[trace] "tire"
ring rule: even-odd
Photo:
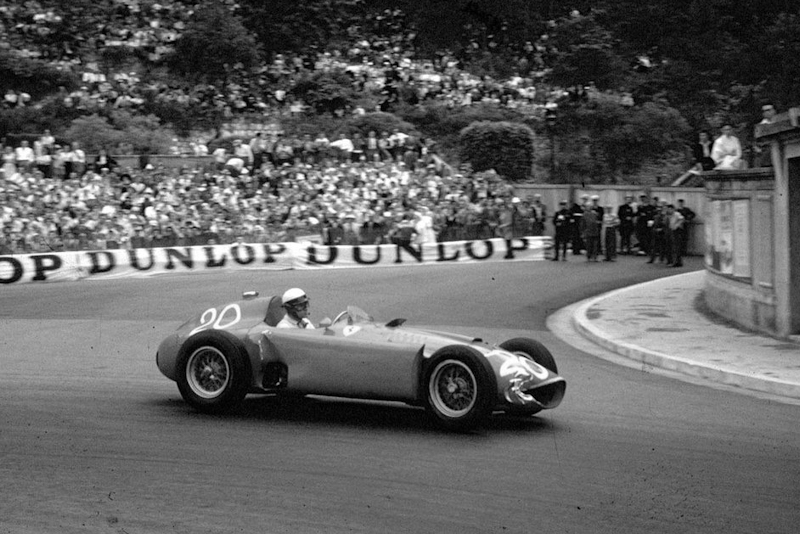
[[[241,403],[249,390],[250,374],[249,363],[242,347],[233,340],[217,332],[204,332],[187,341],[182,347],[177,361],[179,373],[177,379],[178,388],[185,401],[194,408],[205,413],[222,413],[230,411]]]
[[[541,343],[535,340],[528,338],[513,338],[499,345],[502,349],[520,356],[527,358],[544,367],[553,373],[558,374],[557,366],[553,356],[547,348]]]
[[[557,374],[558,370],[554,358],[548,349],[541,343],[535,340],[528,338],[514,338],[499,344],[502,349],[533,361],[552,372]],[[527,409],[522,410],[513,408],[509,408],[506,413],[513,416],[521,416],[525,417],[534,415],[540,411],[540,409],[533,410]]]
[[[435,353],[427,363],[423,377],[424,396],[426,407],[440,425],[449,430],[463,432],[473,430],[483,425],[491,414],[497,400],[497,386],[495,377],[489,362],[475,349],[465,346],[452,346],[441,349]]]

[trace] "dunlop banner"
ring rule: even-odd
[[[510,239],[494,239],[475,241],[461,241],[402,246],[398,245],[330,246],[309,243],[283,243],[263,244],[241,243],[225,245],[139,249],[61,252],[0,256],[0,284],[9,284],[137,277],[166,274],[220,270],[243,270],[247,269],[270,270],[377,267],[511,261],[535,261],[545,259],[545,251],[553,245],[550,237],[526,237]]]

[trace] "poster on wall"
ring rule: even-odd
[[[750,204],[750,200],[744,199],[732,201],[733,243],[733,261],[732,274],[737,277],[751,277],[750,231],[750,218],[749,214]]]
[[[733,230],[732,207],[730,199],[712,202],[716,230],[713,243],[713,249],[712,268],[723,274],[733,275]]]
[[[714,265],[716,237],[716,229],[718,226],[718,220],[716,216],[715,202],[706,202],[704,213],[704,219],[710,223],[704,225],[705,244],[706,243],[704,256],[706,268],[711,269],[717,269]]]

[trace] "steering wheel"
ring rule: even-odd
[[[332,323],[332,324],[336,324],[337,323],[344,318],[349,316],[348,310],[341,311],[334,319]]]

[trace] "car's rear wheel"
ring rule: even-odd
[[[478,351],[466,346],[445,347],[433,355],[428,363],[424,376],[425,398],[428,410],[436,419],[438,423],[449,430],[460,431],[469,431],[481,426],[490,415],[496,402],[497,390],[496,380],[489,363]]]
[[[248,365],[245,355],[233,341],[224,336],[214,332],[199,334],[185,343],[178,357],[178,372],[177,383],[183,399],[197,410],[208,413],[216,413],[228,411],[237,406],[246,395],[250,378]]]

